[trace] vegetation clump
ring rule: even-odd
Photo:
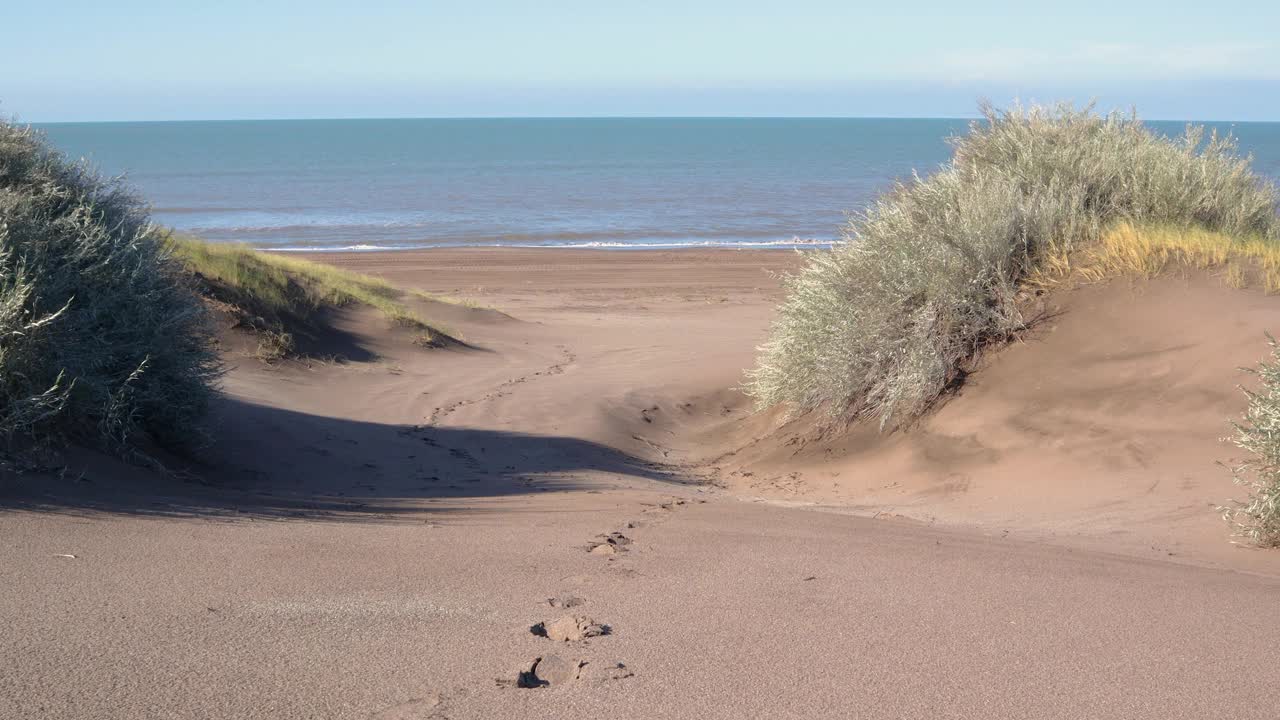
[[[1119,222],[1104,232],[1098,243],[1082,252],[1079,257],[1066,261],[1065,268],[1073,268],[1083,277],[1090,280],[1099,280],[1119,275],[1153,278],[1176,267],[1223,271],[1226,281],[1233,287],[1257,286],[1269,293],[1280,291],[1280,244],[1261,236],[1235,236],[1194,226],[1178,225],[1136,225],[1130,222]],[[1048,272],[1062,272],[1052,265]]]
[[[243,245],[209,243],[197,239],[170,235],[166,241],[172,252],[195,277],[205,294],[231,308],[239,322],[261,334],[259,354],[270,361],[295,353],[297,333],[314,333],[323,321],[322,315],[325,310],[359,303],[378,309],[393,325],[416,331],[421,344],[436,345],[449,337],[413,313],[402,301],[404,292],[385,280],[298,258],[255,250]]]
[[[984,104],[982,120],[972,123],[967,134],[952,139],[953,159],[932,175],[901,183],[844,227],[844,241],[831,251],[814,253],[799,272],[784,279],[787,295],[746,387],[761,406],[784,404],[798,410],[826,409],[834,418],[877,418],[882,427],[919,417],[964,371],[965,366],[988,344],[1006,339],[1026,326],[1021,300],[1029,279],[1067,270],[1079,251],[1096,247],[1118,223],[1207,230],[1226,238],[1231,248],[1266,249],[1280,243],[1279,192],[1251,170],[1249,158],[1240,156],[1232,139],[1189,126],[1181,138],[1171,139],[1150,130],[1134,116],[1098,113],[1065,105],[997,110]]]
[[[104,179],[84,164],[68,160],[31,129],[0,121],[0,433],[7,442],[57,437],[91,442],[125,454],[151,443],[180,448],[201,441],[200,423],[220,373],[209,316],[202,301],[188,289],[180,264],[171,257],[161,232],[150,223],[147,207],[120,180]]]
[[[1242,421],[1233,423],[1235,431],[1231,441],[1250,455],[1250,459],[1231,468],[1235,481],[1250,491],[1247,501],[1223,508],[1224,515],[1242,537],[1262,546],[1280,546],[1280,344],[1268,334],[1271,350],[1271,360],[1261,362],[1255,372],[1262,382],[1259,391],[1244,390],[1249,402]]]

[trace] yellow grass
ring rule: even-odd
[[[1258,286],[1270,293],[1280,291],[1280,246],[1259,237],[1239,237],[1191,226],[1149,225],[1121,222],[1106,230],[1097,243],[1071,256],[1051,256],[1031,280],[1034,285],[1049,285],[1074,271],[1086,280],[1096,281],[1119,276],[1155,277],[1178,266],[1220,271],[1224,280],[1232,287]]]

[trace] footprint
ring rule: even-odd
[[[680,506],[687,504],[687,501],[681,498],[671,498],[646,508],[642,513],[653,515],[665,515],[671,512]]]
[[[371,715],[369,720],[421,720],[444,719],[446,709],[444,699],[439,693],[433,693],[423,698],[417,698],[386,708]]]
[[[589,545],[588,550],[591,554],[606,555],[611,555],[626,551],[628,546],[632,543],[631,539],[620,532],[614,532],[607,535],[600,536],[602,540]]]
[[[540,622],[532,626],[529,630],[535,635],[561,642],[579,642],[589,638],[603,636],[611,634],[611,627],[597,622],[590,617],[564,615],[553,620]]]
[[[561,686],[565,685],[578,679],[582,668],[586,663],[580,660],[567,658],[559,655],[551,654],[534,659],[528,670],[521,671],[517,676],[516,687],[524,689],[534,689]]]
[[[579,670],[579,680],[597,684],[634,677],[634,673],[623,663],[616,662],[611,664],[593,663],[587,663]]]
[[[514,686],[523,689],[536,689],[561,687],[577,682],[587,682],[598,684],[634,677],[634,673],[622,662],[598,663],[552,654],[536,658],[529,668],[518,673]],[[512,686],[509,680],[499,679],[497,683],[501,686]]]

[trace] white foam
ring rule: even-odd
[[[461,242],[430,244],[389,244],[385,245],[361,244],[338,246],[290,246],[264,247],[260,249],[276,252],[358,252],[475,247],[504,247],[528,249],[612,249],[620,250],[717,248],[732,249],[778,249],[829,248],[841,242],[835,240],[799,237],[786,240],[679,240],[650,242],[596,241],[528,243],[504,243],[500,242],[472,243]]]

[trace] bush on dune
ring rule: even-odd
[[[161,232],[150,223],[146,206],[119,181],[103,179],[84,165],[70,162],[30,129],[0,121],[0,432],[6,439],[60,437],[102,445],[125,454],[150,441],[171,447],[189,446],[202,438],[199,424],[221,370],[212,343],[212,329],[203,303],[189,290],[180,265],[168,254]]]
[[[1076,252],[1096,245],[1118,222],[1201,228],[1219,233],[1228,242],[1268,247],[1280,242],[1279,193],[1250,170],[1249,159],[1237,155],[1233,141],[1190,127],[1183,138],[1171,139],[1150,131],[1135,117],[1062,107],[998,110],[983,105],[983,120],[973,123],[967,135],[952,139],[954,160],[932,175],[902,183],[845,226],[843,243],[831,251],[814,253],[801,271],[783,280],[787,294],[756,367],[749,374],[748,389],[762,407],[784,404],[801,411],[823,408],[839,419],[877,418],[881,425],[908,422],[926,410],[986,345],[1005,339],[1025,326],[1018,295],[1027,282],[1068,269]]]
[[[1261,362],[1255,372],[1262,382],[1258,392],[1246,390],[1248,405],[1242,422],[1233,423],[1235,431],[1232,441],[1251,455],[1251,459],[1231,468],[1236,481],[1250,491],[1248,500],[1223,509],[1224,515],[1241,536],[1263,546],[1280,546],[1280,345],[1273,337],[1269,337],[1272,350],[1270,361]]]

